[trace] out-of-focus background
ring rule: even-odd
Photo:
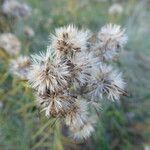
[[[0,150],[60,150],[64,149],[67,150],[115,150],[150,150],[150,139],[149,141],[150,131],[149,113],[150,107],[150,0],[0,0]],[[44,50],[48,43],[49,33],[54,33],[54,29],[63,25],[74,24],[80,27],[88,28],[96,33],[102,26],[110,22],[112,23],[119,24],[125,28],[129,39],[125,48],[116,64],[124,74],[125,81],[127,82],[127,91],[130,95],[127,97],[122,97],[119,104],[111,102],[107,102],[107,105],[102,106],[96,131],[87,141],[76,141],[66,136],[66,131],[67,129],[54,120],[49,120],[42,116],[38,109],[36,108],[33,95],[31,89],[27,87],[25,82],[14,76],[9,73],[9,63],[12,58],[15,58],[21,54],[26,55]],[[9,42],[13,46],[9,47]]]

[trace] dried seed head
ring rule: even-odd
[[[32,56],[32,60],[33,62],[30,69],[28,78],[31,85],[33,89],[37,90],[38,92],[39,93],[43,94],[48,91],[53,92],[57,92],[63,90],[66,88],[70,80],[70,76],[71,76],[66,62],[63,60],[57,59],[55,54],[50,50],[47,50],[46,54],[41,53],[40,55],[36,55]]]
[[[119,100],[120,96],[120,95],[124,94],[125,83],[124,82],[122,79],[122,74],[117,71],[118,70],[112,70],[114,69],[110,66],[104,65],[101,64],[97,70],[93,75],[94,79],[92,85],[89,87],[92,87],[92,99],[97,99],[98,97],[102,98],[104,94],[105,95],[106,95],[108,99],[115,100]]]
[[[16,59],[11,61],[10,66],[10,72],[13,73],[13,74],[18,76],[22,79],[26,79],[27,80],[28,75],[28,71],[31,64],[31,61],[29,57],[25,56],[21,56]]]
[[[94,128],[93,128],[91,123],[95,122],[95,120],[93,121],[90,117],[89,119],[88,109],[87,111],[88,107],[88,103],[87,102],[83,100],[78,100],[78,98],[74,105],[75,106],[71,111],[67,113],[66,118],[66,125],[68,125],[70,130],[73,134],[73,137],[77,139],[81,139],[89,137],[94,130]]]
[[[59,117],[64,116],[69,110],[70,112],[71,107],[73,107],[74,102],[74,98],[73,98],[67,94],[61,93],[55,93],[51,94],[43,95],[38,95],[37,97],[37,101],[39,105],[43,108],[43,111],[45,111],[45,115],[48,117]]]
[[[17,2],[19,1],[13,0],[5,0],[2,6],[2,9],[3,13],[9,16],[15,17],[17,18],[24,17],[30,15],[31,11],[31,7],[24,3],[24,4]]]
[[[76,139],[87,139],[90,135],[91,137],[91,135],[94,131],[94,130],[93,126],[89,123],[85,124],[82,128],[79,129],[75,128],[77,129],[73,128],[70,128],[70,129],[73,133],[73,137]]]
[[[79,52],[82,51],[86,50],[87,46],[87,42],[90,36],[90,35],[89,31],[79,30],[74,26],[72,25],[67,26],[69,27],[64,27],[56,29],[55,31],[55,35],[52,35],[51,42],[52,40],[52,47],[57,50],[56,51],[59,56],[67,56],[68,59],[71,59],[74,55],[74,54]]]
[[[89,74],[91,73],[90,70],[91,72],[92,63],[90,62],[91,60],[86,53],[79,53],[76,55],[77,56],[73,58],[71,63],[73,67],[71,68],[72,78],[73,83],[74,87],[77,87],[75,88],[83,86],[86,82],[87,83],[90,78],[91,75]]]
[[[66,125],[71,126],[75,128],[78,127],[76,128],[81,128],[87,121],[87,117],[88,113],[87,109],[87,105],[86,101],[82,100],[83,101],[79,100],[76,100],[74,104],[74,107],[67,113],[66,118]]]
[[[4,49],[8,55],[9,54],[11,56],[15,56],[16,55],[20,52],[21,48],[21,44],[19,40],[18,40],[16,36],[10,33],[4,33],[0,35],[0,48]]]
[[[115,25],[109,24],[103,27],[102,28],[99,32],[98,35],[98,42],[97,47],[99,47],[99,54],[103,56],[105,58],[103,59],[109,60],[113,59],[113,57],[117,55],[119,50],[126,44],[127,40],[127,36],[125,34],[125,30],[123,29],[118,25]]]

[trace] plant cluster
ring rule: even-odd
[[[27,58],[26,56],[22,56],[17,59],[12,61],[11,72],[25,79],[27,79],[29,84],[33,88],[37,104],[49,119],[54,117],[57,118],[63,118],[66,124],[69,128],[72,134],[75,138],[80,139],[89,137],[94,130],[94,126],[97,120],[96,116],[89,110],[93,109],[97,109],[100,105],[104,97],[113,101],[119,100],[120,96],[125,94],[125,83],[122,78],[122,73],[120,72],[111,65],[112,61],[117,57],[120,51],[127,42],[127,37],[124,30],[118,25],[109,24],[101,28],[101,29],[96,35],[92,33],[88,30],[83,29],[79,29],[72,25],[66,27],[62,27],[55,30],[55,33],[50,35],[50,43],[47,47],[46,52],[40,52],[40,54],[36,54],[31,56],[31,58]]]

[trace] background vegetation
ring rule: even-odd
[[[46,49],[48,42],[48,37],[50,32],[54,32],[54,28],[69,24],[74,24],[80,27],[87,27],[96,32],[105,24],[110,22],[119,24],[126,28],[129,38],[128,43],[124,52],[122,52],[120,59],[116,63],[123,72],[127,85],[128,97],[123,97],[119,104],[105,101],[108,103],[103,105],[99,115],[99,122],[95,132],[91,138],[86,141],[77,142],[67,137],[66,127],[60,125],[61,120],[49,120],[44,117],[35,106],[34,99],[31,89],[27,87],[25,82],[21,81],[16,77],[14,77],[8,73],[9,57],[1,53],[0,56],[0,149],[5,150],[27,150],[31,149],[40,150],[59,150],[66,149],[109,150],[132,150],[136,149],[141,150],[150,150],[149,140],[150,130],[149,126],[150,92],[150,19],[150,4],[149,0],[89,0],[23,0],[26,2],[32,7],[32,13],[30,17],[17,20],[5,16],[4,17],[0,11],[0,33],[12,32],[21,40],[22,46],[21,54],[27,55]],[[111,4],[118,2],[123,6],[123,13],[119,15],[108,14],[108,10]],[[25,26],[29,26],[33,28],[35,35],[33,38],[28,38],[24,35],[23,30]],[[0,6],[2,3],[0,0]]]

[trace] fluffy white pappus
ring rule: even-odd
[[[102,54],[103,60],[107,60],[106,61],[110,60],[114,60],[115,57],[118,56],[119,52],[118,54],[118,51],[112,50],[113,51],[108,51],[102,52]]]
[[[29,82],[30,83],[32,88],[38,91],[38,93],[43,94],[48,91],[51,92],[57,92],[62,90],[66,88],[70,79],[70,75],[71,76],[66,62],[56,58],[54,52],[48,49],[46,53],[47,54],[41,53],[40,55],[36,55],[32,56],[32,64],[30,69],[28,78]]]
[[[88,115],[88,105],[87,107],[88,103],[86,101],[82,100],[76,100],[76,102],[74,104],[74,108],[67,113],[65,121],[66,121],[66,125],[72,128],[78,128],[78,129],[84,126],[87,121],[88,117],[87,119]]]
[[[37,102],[39,106],[43,107],[43,110],[41,111],[45,111],[45,116],[49,117],[54,116],[52,117],[57,117],[64,116],[71,108],[74,102],[74,99],[71,97],[67,95],[59,93],[60,94],[51,94],[48,96],[49,95],[43,96],[44,95],[40,96],[38,94],[37,98]]]
[[[62,27],[55,30],[55,34],[51,36],[51,39],[52,47],[57,50],[56,51],[59,56],[67,56],[68,59],[72,58],[75,53],[86,50],[87,48],[87,42],[91,35],[89,31],[87,30],[80,30],[76,27],[74,25],[70,25],[66,27]]]
[[[76,54],[76,57],[72,58],[71,62],[73,65],[73,67],[71,68],[73,83],[74,87],[77,88],[82,86],[88,82],[90,80],[91,76],[91,71],[93,66],[98,64],[99,62],[99,61],[95,56],[94,58],[94,54],[92,52],[88,53],[86,52],[83,52]]]
[[[82,128],[76,129],[70,129],[73,133],[73,137],[78,140],[81,139],[86,139],[91,136],[91,134],[95,131],[93,127],[90,123],[85,124]]]
[[[112,100],[112,101],[121,99],[120,98],[120,94],[121,95],[125,94],[124,90],[125,86],[125,83],[122,78],[122,73],[121,73],[116,70],[115,70],[110,66],[104,65],[106,64],[101,64],[93,74],[94,79],[93,80],[92,87],[93,89],[91,93],[90,94],[92,93],[92,99],[103,98],[104,95],[106,95],[108,99]]]
[[[101,29],[98,34],[98,41],[97,46],[101,49],[98,49],[102,52],[100,52],[106,60],[112,59],[113,57],[117,55],[121,48],[123,48],[123,47],[127,42],[127,37],[125,33],[125,29],[121,29],[121,26],[117,25],[108,24],[101,28]]]
[[[30,68],[31,62],[30,58],[27,56],[21,56],[16,59],[11,61],[10,66],[10,72],[15,75],[16,75],[22,79],[23,79],[27,80],[29,68]]]

